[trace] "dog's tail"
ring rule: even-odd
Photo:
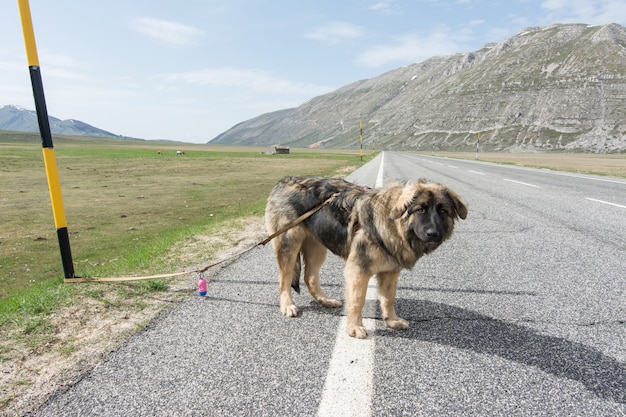
[[[302,259],[302,253],[299,253],[297,257],[296,262],[293,269],[291,286],[299,295],[300,291],[300,278],[301,274],[302,264],[301,257]]]

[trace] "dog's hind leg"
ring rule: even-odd
[[[276,238],[273,242],[274,249],[280,271],[279,275],[280,287],[280,310],[283,315],[289,317],[296,317],[298,313],[297,308],[294,303],[291,292],[294,279],[300,279],[295,277],[295,273],[300,273],[300,252],[302,237],[297,230],[291,230]]]
[[[302,250],[305,268],[304,273],[304,280],[312,297],[321,305],[328,308],[337,308],[341,306],[342,302],[338,300],[330,298],[325,294],[321,288],[320,275],[320,269],[326,258],[327,250],[318,240],[310,236],[303,242]]]
[[[394,304],[395,304],[396,295],[399,272],[382,272],[377,275],[379,297],[383,319],[387,327],[398,330],[403,330],[409,328],[409,323],[396,315]]]

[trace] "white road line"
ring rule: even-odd
[[[376,326],[376,320],[371,318],[364,318],[363,323],[368,333],[367,339],[357,339],[349,336],[346,331],[347,320],[344,315],[341,320],[337,333],[335,346],[332,354],[318,411],[318,417],[339,417],[350,416],[359,417],[371,415],[371,409],[373,393],[373,375],[375,346],[374,337]],[[372,317],[375,313],[376,288],[370,286],[367,291],[366,302],[363,312],[363,317]]]
[[[449,168],[458,169],[460,168],[458,166],[448,165],[447,165]]]
[[[617,207],[626,209],[626,206],[618,204],[605,201],[592,198],[586,198],[587,200],[604,204]]]
[[[385,154],[383,151],[381,154],[381,161],[377,175],[376,179],[375,188],[379,188],[383,186],[383,182],[384,164],[384,158]]]
[[[541,187],[531,184],[504,178],[506,179],[503,180],[506,181],[518,184],[523,185],[530,187],[537,188],[541,188]]]
[[[471,170],[467,170],[470,172],[480,175],[486,175],[485,173],[477,171]]]
[[[363,417],[370,416],[373,393],[373,376],[375,347],[374,334],[376,327],[376,320],[372,318],[363,318],[363,323],[368,333],[367,339],[356,339],[349,336],[346,331],[347,319],[344,313],[337,331],[336,340],[330,361],[323,391],[318,411],[318,417],[342,417],[346,416]],[[377,291],[374,280],[371,280],[366,295],[366,303],[363,310],[363,317],[374,317],[376,310]],[[375,188],[383,187],[384,159],[384,151],[381,155],[381,161],[376,179]]]

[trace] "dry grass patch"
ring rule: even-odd
[[[545,168],[570,172],[579,173],[614,176],[626,178],[626,154],[594,154],[562,153],[478,153],[478,160],[491,162],[502,163],[531,167]],[[435,154],[437,155],[461,159],[475,159],[476,153],[455,153],[443,152]]]

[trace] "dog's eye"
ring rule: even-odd
[[[415,208],[414,212],[416,213],[423,214],[425,212],[425,208],[421,206],[419,206]]]
[[[438,209],[438,213],[442,216],[448,216],[448,212],[446,208],[442,207],[439,207]]]

